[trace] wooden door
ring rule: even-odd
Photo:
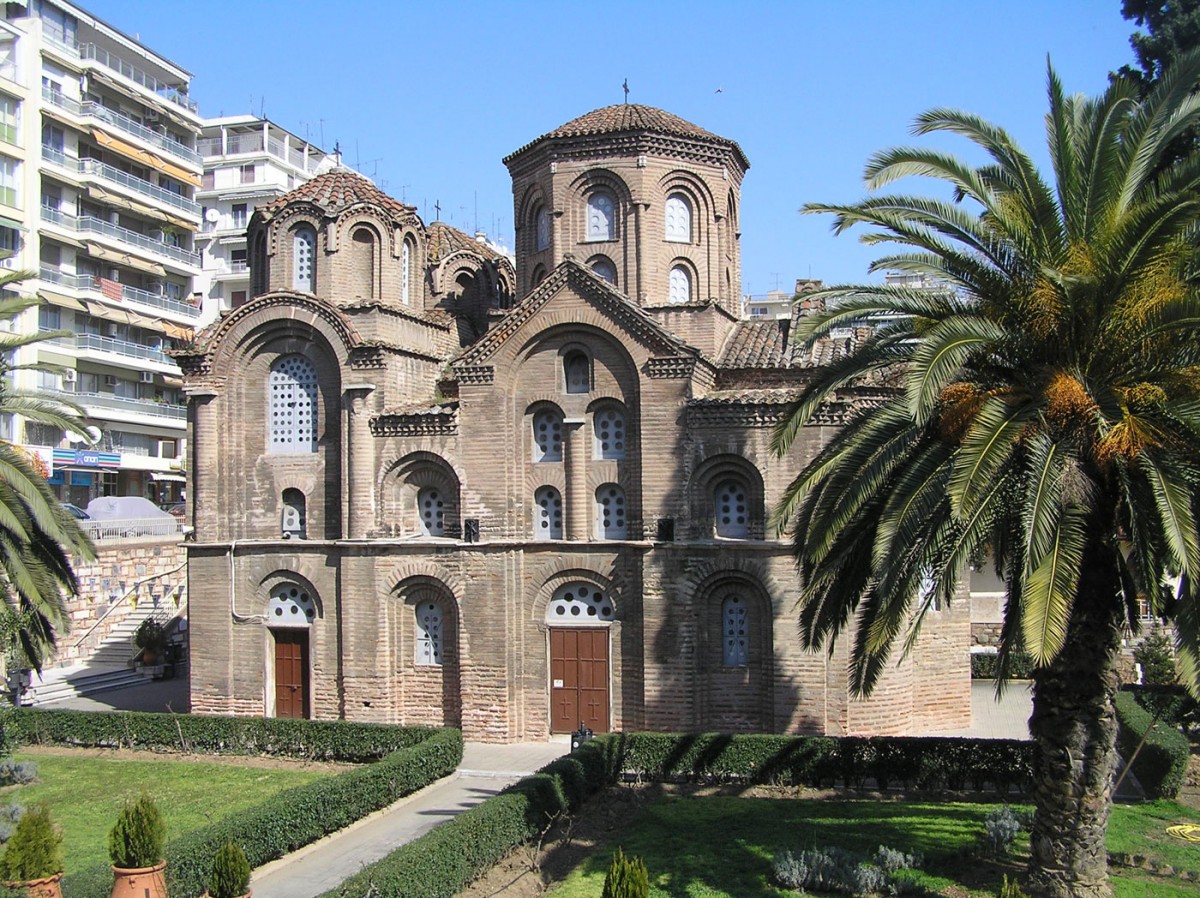
[[[275,639],[275,716],[281,718],[307,718],[309,714],[308,667],[308,629],[284,629],[272,631]]]
[[[551,628],[551,731],[555,733],[568,733],[576,730],[581,722],[596,734],[609,731],[609,707],[608,628],[571,629]]]

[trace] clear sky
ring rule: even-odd
[[[478,226],[512,246],[512,197],[502,157],[579,114],[622,100],[622,80],[629,79],[630,101],[657,106],[740,143],[751,162],[742,197],[743,292],[759,294],[809,276],[831,283],[861,281],[878,249],[861,246],[853,233],[834,239],[827,218],[798,214],[803,202],[849,202],[864,196],[861,174],[869,154],[882,148],[912,142],[908,129],[916,114],[934,106],[961,107],[1003,125],[1043,163],[1046,55],[1050,56],[1068,91],[1094,94],[1104,89],[1108,72],[1133,59],[1128,40],[1135,27],[1120,16],[1120,0],[797,0],[791,2],[513,1],[484,3],[395,0],[212,0],[168,3],[161,0],[82,0],[84,6],[195,74],[191,93],[205,115],[259,112],[328,149],[338,140],[345,159],[432,221],[437,201],[444,220],[467,232]]]

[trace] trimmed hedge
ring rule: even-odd
[[[1183,783],[1189,755],[1189,744],[1180,732],[1161,719],[1151,728],[1153,714],[1141,706],[1131,692],[1122,689],[1116,693],[1115,704],[1118,726],[1117,749],[1128,763],[1145,734],[1150,731],[1130,766],[1149,798],[1175,798]]]
[[[614,782],[621,769],[621,747],[628,737],[605,735],[589,741],[567,757],[560,758],[494,796],[367,867],[320,898],[370,895],[374,898],[450,898],[508,854],[514,847],[540,834],[556,816],[577,809],[585,798]]]
[[[279,793],[256,807],[169,842],[165,850],[169,891],[174,898],[194,898],[203,894],[215,852],[229,840],[241,845],[254,868],[336,831],[454,771],[462,760],[463,743],[459,730],[328,721],[212,717],[131,712],[89,712],[18,709],[7,723],[22,742],[234,754],[258,754],[363,763],[362,767]],[[104,864],[64,876],[63,891],[71,898],[107,898],[112,889],[112,873]]]
[[[995,679],[999,666],[999,654],[992,652],[974,652],[970,654],[971,675],[973,679]],[[1010,653],[1009,666],[1009,679],[1029,679],[1033,677],[1034,666],[1031,656],[1024,652],[1017,651]]]
[[[737,781],[832,787],[864,788],[869,783],[882,790],[897,785],[927,789],[981,789],[990,784],[1002,792],[1027,789],[1032,781],[1035,748],[1032,742],[1013,740],[980,740],[943,737],[800,737],[761,735],[691,735],[638,733],[627,736],[624,745],[624,770],[640,779],[715,782]]]
[[[349,722],[233,717],[136,712],[98,712],[23,708],[14,710],[4,725],[23,743],[170,751],[190,751],[213,754],[247,754],[281,756],[303,759],[367,763],[430,738],[438,729]]]

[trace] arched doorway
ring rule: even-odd
[[[304,719],[310,717],[311,699],[309,647],[311,625],[316,616],[316,604],[305,589],[293,583],[283,583],[271,590],[267,613],[269,630],[273,643],[274,667],[274,713],[275,717]]]
[[[557,589],[547,607],[546,622],[549,628],[550,656],[550,728],[552,733],[571,733],[582,724],[597,733],[609,732],[610,724],[610,626],[615,617],[614,604],[604,591],[587,582],[571,582]]]

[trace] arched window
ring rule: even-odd
[[[683,304],[691,301],[691,277],[685,266],[677,265],[672,268],[669,274],[669,301],[673,304]]]
[[[316,606],[311,596],[301,587],[293,583],[286,583],[275,587],[271,591],[267,609],[267,617],[268,627],[305,627],[311,625],[316,616]]]
[[[546,462],[558,462],[562,460],[562,432],[563,418],[562,413],[554,409],[543,409],[534,414],[532,422],[533,430],[533,461],[537,463]]]
[[[558,490],[550,486],[541,486],[534,492],[534,532],[533,536],[535,540],[555,540],[562,539],[563,534],[562,521],[562,499]]]
[[[723,665],[733,667],[743,667],[748,665],[749,631],[748,609],[746,600],[736,594],[723,599],[721,613],[722,613]]]
[[[610,260],[604,257],[600,257],[592,261],[590,268],[598,277],[615,286],[617,283],[617,272],[615,264]]]
[[[269,408],[270,436],[269,451],[276,453],[311,453],[317,450],[317,376],[315,366],[301,355],[294,354],[281,357],[272,364],[269,377]]]
[[[547,208],[543,205],[538,207],[535,217],[535,251],[541,251],[547,249],[550,244],[550,216]]]
[[[352,282],[364,298],[374,298],[376,287],[375,271],[376,267],[376,236],[368,227],[359,227],[354,230],[351,236],[352,246]]]
[[[749,506],[747,485],[741,479],[729,477],[719,481],[714,489],[715,525],[716,535],[725,538],[746,539],[749,535]]]
[[[406,237],[402,244],[401,275],[402,285],[402,303],[409,306],[412,302],[413,291],[412,286],[413,259],[414,251],[411,239]]]
[[[665,205],[665,240],[673,242],[691,242],[691,204],[684,195],[677,193],[669,196]]]
[[[589,359],[585,353],[578,351],[572,351],[565,355],[563,360],[565,391],[570,394],[584,394],[590,392],[591,384]]]
[[[421,533],[427,536],[440,537],[445,535],[444,500],[440,490],[436,487],[424,487],[418,491],[417,500]]]
[[[625,539],[627,534],[627,523],[625,496],[622,488],[616,484],[602,484],[596,491],[596,531],[598,539],[615,540]]]
[[[547,275],[547,272],[544,266],[539,265],[534,268],[532,279],[532,286],[536,287],[544,281]]]
[[[295,539],[304,539],[306,535],[306,501],[303,492],[297,489],[289,488],[282,492],[281,532],[284,538]]]
[[[609,406],[597,410],[593,416],[594,446],[594,458],[620,460],[625,458],[625,448],[626,430],[624,413],[620,409]]]
[[[614,619],[614,605],[603,591],[588,583],[574,582],[565,585],[557,589],[547,607],[546,622],[552,625],[606,624]]]
[[[316,237],[315,231],[310,227],[305,226],[297,229],[293,236],[293,274],[292,285],[295,290],[305,292],[313,292],[315,280],[315,259]]]
[[[587,240],[612,240],[616,238],[616,206],[613,198],[608,192],[598,191],[590,195],[587,202]]]
[[[421,601],[416,606],[416,623],[415,664],[419,666],[441,666],[443,657],[443,615],[441,606],[435,602]]]

